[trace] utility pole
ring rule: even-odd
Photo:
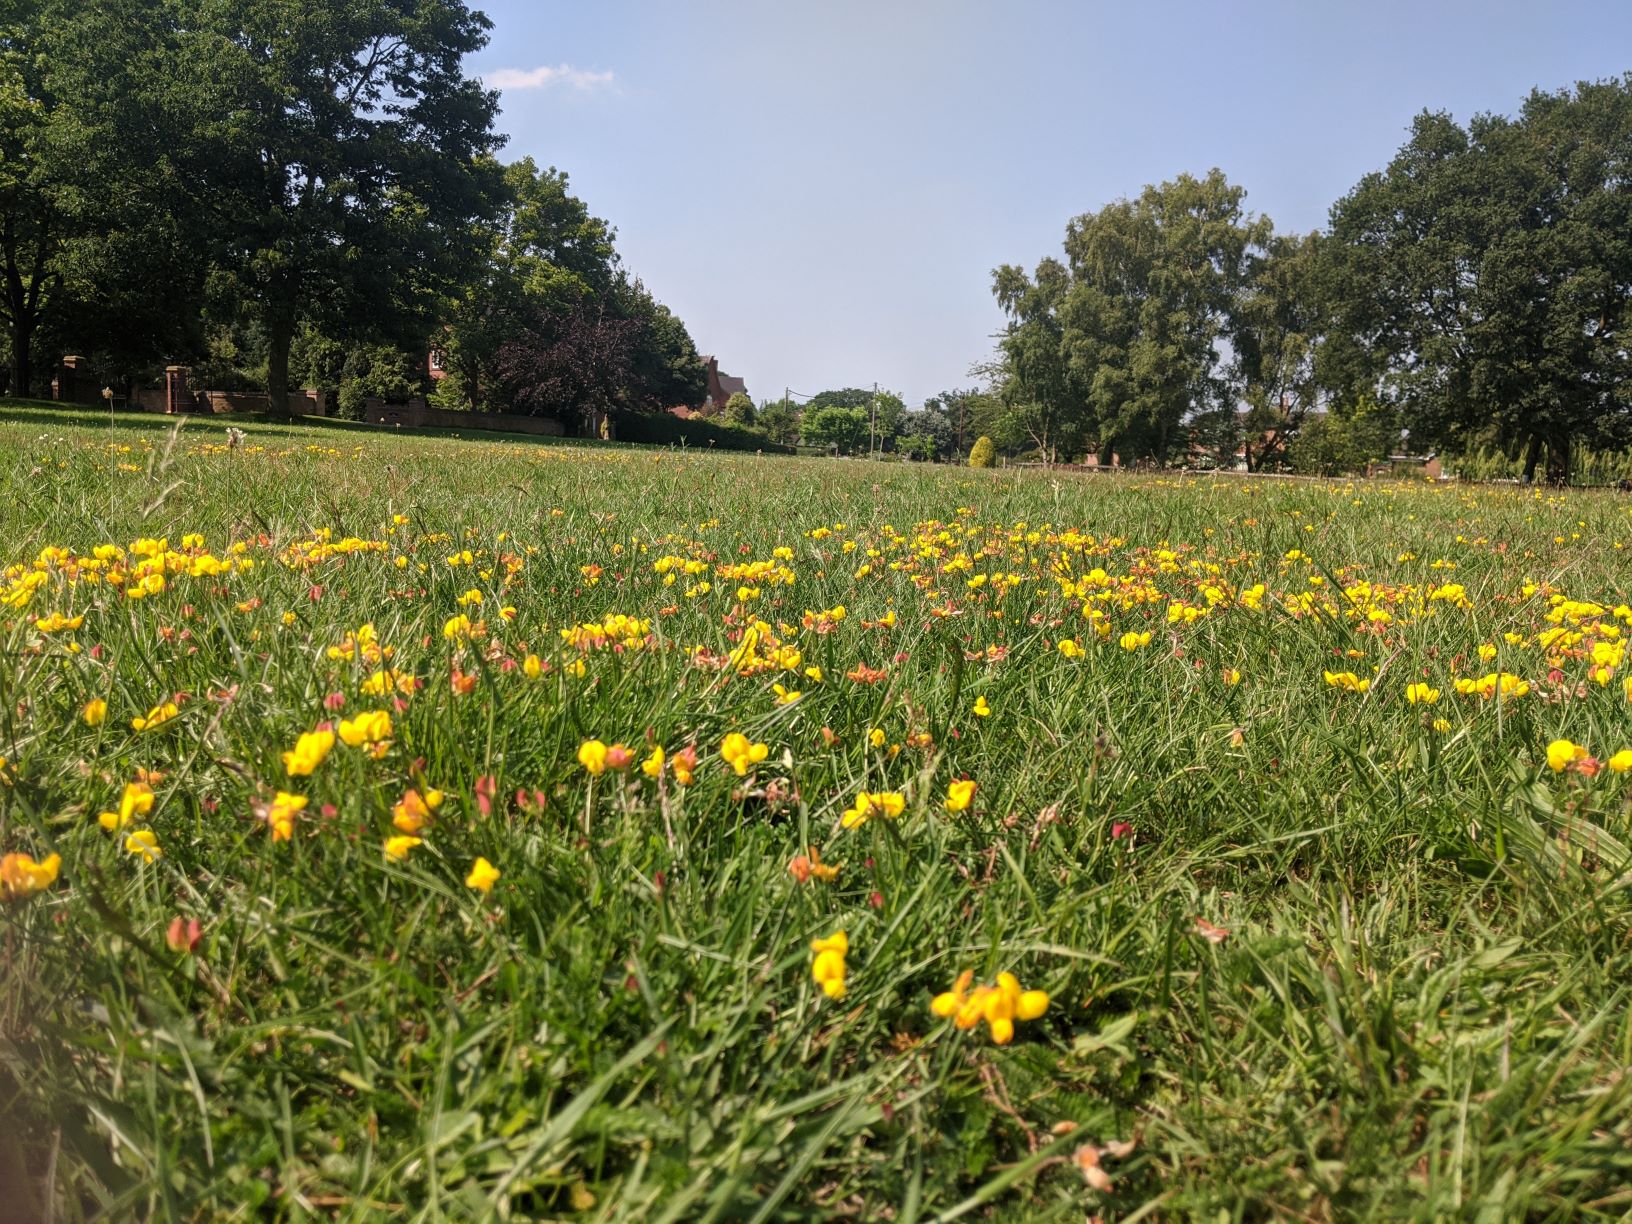
[[[876,414],[878,387],[876,380],[873,384],[873,392],[870,407],[869,452],[869,458],[874,458],[876,454]]]

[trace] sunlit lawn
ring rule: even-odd
[[[1494,487],[1059,475],[261,426],[230,450],[221,426],[14,412],[2,419],[0,853],[15,853],[0,888],[0,1179],[77,1218],[745,1219],[1425,1218],[1619,1218],[1632,1209],[1629,829],[1632,661],[1623,663],[1632,501]]]

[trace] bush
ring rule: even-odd
[[[682,419],[668,413],[619,416],[615,424],[615,436],[621,441],[689,446],[744,451],[763,451],[781,454],[793,454],[794,448],[776,443],[757,430],[727,424],[716,420]]]
[[[854,452],[867,440],[869,423],[867,413],[861,409],[835,406],[817,409],[807,408],[801,424],[801,439],[806,445],[832,446],[842,453]]]
[[[361,379],[348,378],[342,381],[338,389],[336,414],[339,419],[360,422],[363,418],[368,392]]]
[[[995,446],[989,437],[981,436],[974,443],[968,456],[968,466],[972,468],[990,468],[995,465],[996,455]]]

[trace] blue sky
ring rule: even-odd
[[[569,172],[574,191],[617,228],[624,262],[685,320],[699,348],[745,378],[755,398],[877,382],[916,403],[942,389],[970,384],[969,365],[988,356],[1001,319],[989,291],[991,268],[1057,252],[1068,219],[1179,173],[1220,167],[1282,231],[1323,226],[1331,202],[1392,156],[1419,110],[1512,111],[1533,85],[1551,89],[1632,70],[1632,2],[1482,0],[1078,3],[1061,0],[835,0],[806,4],[767,0],[474,0],[495,21],[492,43],[469,67],[502,91],[506,157],[528,155]]]

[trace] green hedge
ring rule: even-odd
[[[795,448],[774,442],[757,430],[704,419],[682,419],[667,413],[621,417],[615,423],[616,437],[619,441],[747,451],[761,451],[780,454],[795,454]]]

